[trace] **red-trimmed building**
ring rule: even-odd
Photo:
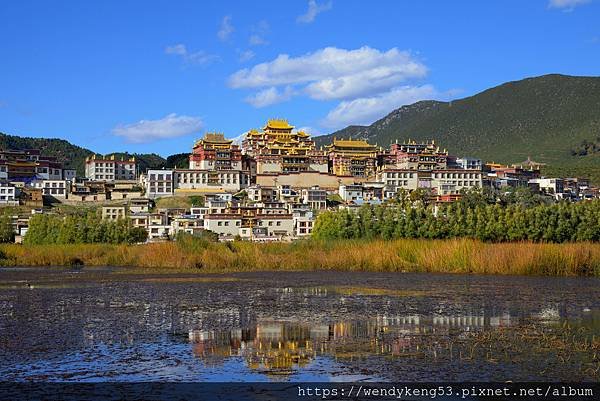
[[[189,157],[189,168],[193,170],[242,170],[242,155],[241,150],[238,145],[234,144],[232,140],[225,139],[224,134],[220,133],[206,133],[204,137],[196,142],[193,147],[192,153]]]

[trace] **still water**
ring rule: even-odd
[[[591,278],[552,278],[380,273],[306,272],[281,272],[210,275],[137,273],[118,269],[0,269],[0,380],[71,381],[367,381],[455,381],[598,380],[600,335],[600,280]]]

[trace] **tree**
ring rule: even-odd
[[[14,242],[15,232],[12,223],[12,218],[7,213],[3,213],[0,219],[0,243],[7,243]]]

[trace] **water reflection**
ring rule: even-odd
[[[304,324],[287,321],[262,320],[245,329],[238,328],[230,330],[190,330],[188,337],[194,356],[209,366],[216,366],[224,363],[228,358],[242,358],[250,369],[269,374],[289,374],[306,366],[313,360],[319,357],[330,357],[336,360],[363,358],[374,356],[389,356],[394,357],[413,356],[423,351],[422,337],[437,338],[448,338],[464,332],[495,329],[512,325],[510,313],[506,312],[500,315],[490,316],[481,315],[433,316],[410,315],[406,316],[386,316],[380,315],[364,320],[341,321],[329,324]],[[434,340],[428,344],[430,350],[443,343]]]
[[[507,361],[498,363],[488,349],[475,352],[469,342],[473,335],[513,331],[526,322],[546,329],[567,320],[600,333],[598,282],[588,279],[559,280],[535,278],[377,274],[367,273],[261,273],[241,275],[240,279],[172,277],[168,279],[85,273],[64,277],[57,273],[42,272],[48,276],[44,283],[39,273],[24,272],[0,273],[7,286],[0,291],[0,378],[36,380],[332,380],[364,379],[425,380],[507,380],[544,378],[538,367],[544,365],[519,349],[519,343],[509,352]],[[31,291],[13,287],[24,280],[35,282],[36,288]],[[572,377],[572,370],[563,370],[557,365],[552,372],[559,378]],[[532,363],[512,363],[512,354]],[[68,279],[68,285],[50,286]]]

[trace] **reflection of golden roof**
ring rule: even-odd
[[[266,124],[265,129],[269,128],[278,129],[293,129],[294,127],[289,124],[287,120],[283,119],[269,119]]]

